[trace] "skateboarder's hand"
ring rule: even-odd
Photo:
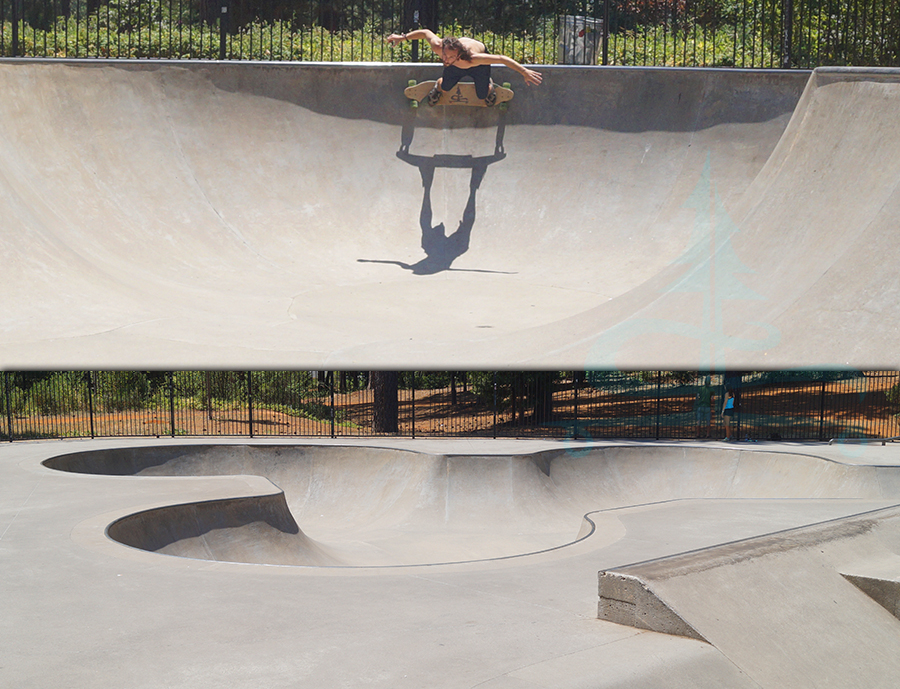
[[[533,85],[539,85],[542,80],[542,75],[538,72],[531,70],[527,68],[524,68],[523,76],[525,80],[526,84]]]
[[[392,46],[398,44],[403,41],[406,37],[405,35],[401,34],[392,33],[391,35],[387,36],[385,40]]]

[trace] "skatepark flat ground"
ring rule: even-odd
[[[409,79],[435,78],[436,65],[0,60],[0,213],[6,228],[0,238],[0,363],[7,369],[121,368],[442,369],[542,368],[546,369],[771,368],[798,366],[896,368],[900,309],[896,220],[900,198],[900,135],[895,125],[900,91],[898,70],[824,68],[816,71],[543,67],[544,84],[532,89],[500,67],[494,77],[511,82],[517,93],[507,112],[481,108],[409,108],[402,92]]]
[[[578,442],[502,440],[379,440],[343,441],[106,439],[20,442],[0,446],[0,561],[3,653],[0,680],[5,687],[491,687],[895,687],[900,677],[900,620],[847,577],[896,587],[900,556],[900,446],[879,444]],[[419,557],[414,566],[294,566],[214,561],[216,549],[246,545],[243,529],[271,535],[272,515],[212,526],[181,557],[125,546],[106,535],[109,525],[133,513],[173,517],[162,527],[174,540],[191,535],[185,506],[251,505],[280,495],[280,482],[298,527],[321,545],[360,555],[394,535],[391,558]],[[598,618],[598,573],[636,581],[689,626],[693,639]],[[460,542],[475,550],[474,561],[438,565],[441,560],[461,560]],[[542,538],[558,530],[564,543],[552,550]],[[518,533],[518,556],[507,548]],[[595,528],[584,530],[586,512]]]

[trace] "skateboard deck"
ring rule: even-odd
[[[477,98],[474,83],[459,83],[448,92],[443,92],[440,99],[436,105],[447,106],[460,106],[487,107],[484,100]],[[411,105],[418,105],[419,101],[423,101],[436,84],[436,81],[426,81],[417,83],[411,79],[409,86],[405,89],[404,95],[411,100]],[[506,82],[503,86],[495,85],[497,96],[495,107],[506,103],[513,98],[514,93]]]

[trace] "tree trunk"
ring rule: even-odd
[[[374,403],[372,428],[374,432],[385,433],[397,433],[399,425],[398,420],[398,391],[399,373],[395,371],[372,371],[370,378],[374,394]]]

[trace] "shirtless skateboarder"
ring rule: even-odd
[[[541,74],[525,67],[508,56],[488,54],[485,45],[476,39],[464,37],[449,37],[441,39],[428,29],[420,29],[404,34],[392,34],[385,39],[393,46],[405,40],[425,40],[435,54],[441,57],[444,67],[443,74],[428,97],[429,104],[434,105],[440,99],[441,91],[448,92],[465,76],[471,77],[475,84],[477,96],[490,106],[496,101],[496,95],[491,77],[491,64],[502,64],[520,73],[528,85],[539,85],[542,79]]]

